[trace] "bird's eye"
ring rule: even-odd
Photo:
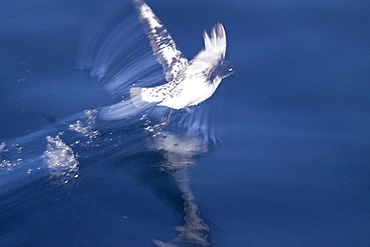
[[[218,65],[212,73],[212,77],[217,76],[215,75],[222,77],[220,78],[224,78],[233,74],[234,72],[233,68],[233,64],[229,61],[225,60],[223,62]]]

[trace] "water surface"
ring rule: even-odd
[[[203,119],[203,112],[210,114],[209,122],[202,122],[210,135],[212,125],[217,140],[205,144],[202,131],[188,132],[189,123],[182,127],[175,124],[159,135],[146,131],[147,119],[136,119],[108,122],[97,120],[92,110],[115,101],[89,73],[75,69],[81,36],[89,23],[112,14],[123,13],[117,17],[117,23],[132,10],[121,0],[103,4],[95,1],[15,1],[3,3],[0,12],[1,71],[0,84],[0,208],[0,246],[155,246],[153,239],[165,242],[176,239],[185,225],[184,203],[200,213],[196,232],[202,240],[198,246],[335,246],[366,246],[370,244],[369,217],[369,151],[370,146],[369,123],[369,70],[370,60],[368,22],[369,4],[365,1],[172,1],[147,0],[149,4],[161,19],[185,55],[190,59],[202,48],[202,32],[218,22],[224,23],[228,38],[227,59],[234,63],[236,74],[224,80],[212,98],[195,109],[195,119]],[[167,149],[172,143],[181,146],[174,151]],[[184,236],[176,243],[185,247]],[[174,174],[173,166],[185,173]],[[57,162],[66,166],[55,168]],[[177,152],[191,149],[191,153]]]

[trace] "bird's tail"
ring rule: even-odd
[[[99,109],[99,114],[100,119],[111,121],[112,120],[119,120],[123,119],[130,118],[139,114],[143,114],[149,107],[154,106],[154,105],[155,104],[146,102],[140,99],[141,95],[137,95],[137,96],[125,101],[122,101],[118,103],[108,106],[103,107]]]
[[[155,105],[159,104],[160,103],[164,100],[165,100],[165,95],[161,93],[158,93],[158,87],[147,88],[139,87],[135,87],[130,89],[130,97],[135,107],[143,108],[147,107],[148,104]],[[144,95],[145,100],[142,98],[144,90],[145,92],[145,97]]]
[[[140,87],[135,87],[130,89],[130,97],[135,107],[141,108],[145,107],[145,103],[142,99],[141,92],[142,94],[142,88]]]

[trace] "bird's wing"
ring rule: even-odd
[[[171,36],[163,25],[159,19],[153,12],[149,6],[142,0],[133,0],[134,3],[139,12],[141,21],[144,25],[147,34],[150,40],[150,42],[154,55],[157,55],[157,61],[162,65],[165,75],[167,82],[171,81],[176,78],[180,71],[181,71],[188,66],[188,61],[182,53],[177,47],[174,41]]]
[[[135,10],[134,5],[127,6],[123,3],[124,9],[128,12],[122,12],[122,8],[116,5],[116,10],[112,13],[111,3],[107,3],[107,12],[103,8],[93,15],[95,17],[90,20],[81,37],[77,54],[76,67],[82,70],[90,70],[91,77],[95,77],[103,86],[105,91],[118,99],[126,98],[129,90],[133,83],[137,86],[142,87],[150,87],[160,85],[165,82],[164,74],[161,66],[157,61],[150,46],[148,46],[148,42],[147,35],[142,28],[142,24],[138,17],[139,15]]]
[[[227,44],[226,41],[226,35],[224,27],[221,23],[217,23],[212,29],[209,36],[205,30],[204,35],[203,33],[204,39],[205,48],[196,55],[191,61],[188,68],[185,73],[194,74],[203,73],[207,76],[208,72],[217,66],[221,61],[225,59],[226,49]]]

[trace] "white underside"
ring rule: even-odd
[[[144,101],[153,103],[157,101],[159,106],[166,106],[175,109],[182,109],[187,107],[196,105],[204,101],[213,95],[219,83],[213,84],[206,83],[202,80],[189,79],[183,81],[180,83],[171,87],[170,84],[166,86],[166,84],[161,86],[150,88],[143,89],[141,96]]]

